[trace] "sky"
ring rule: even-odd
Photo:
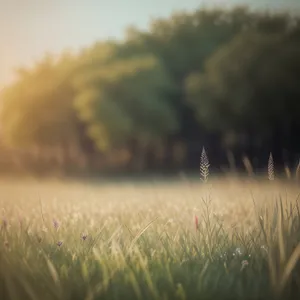
[[[47,53],[58,54],[65,50],[76,50],[90,45],[96,41],[109,38],[118,39],[122,38],[127,27],[131,25],[146,30],[152,18],[161,17],[167,17],[175,11],[182,10],[190,11],[202,6],[217,5],[224,7],[244,3],[248,4],[254,8],[260,7],[265,8],[277,8],[291,6],[300,6],[300,0],[15,0],[14,0],[0,0],[0,88],[12,81],[14,77],[14,70],[18,67],[32,65]]]

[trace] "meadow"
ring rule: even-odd
[[[213,178],[204,183],[199,180],[148,181],[136,183],[128,181],[120,182],[70,181],[0,180],[1,227],[0,232],[0,299],[4,300],[105,299],[249,299],[296,299],[300,294],[300,206],[297,199],[300,190],[297,184],[278,180],[250,179],[233,177]]]

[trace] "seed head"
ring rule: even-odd
[[[249,265],[249,262],[247,260],[243,260],[241,263],[241,271]]]
[[[200,172],[201,180],[206,183],[208,179],[209,173],[209,169],[210,163],[209,165],[209,160],[204,147],[203,147],[201,156],[200,161]]]
[[[268,179],[271,181],[273,181],[275,177],[274,167],[274,163],[272,154],[271,152],[269,157],[268,164]]]
[[[300,158],[297,166],[296,169],[296,175],[295,173],[296,177],[296,180],[299,181],[300,175]]]

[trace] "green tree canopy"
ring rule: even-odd
[[[265,141],[280,135],[282,144],[300,133],[298,100],[299,96],[298,79],[300,72],[299,60],[300,30],[299,17],[281,13],[253,12],[242,6],[230,10],[216,9],[208,10],[200,9],[190,13],[176,13],[166,19],[155,19],[146,32],[132,27],[128,28],[126,38],[120,41],[102,41],[83,49],[77,56],[63,55],[57,61],[49,56],[30,69],[24,69],[19,72],[19,79],[4,90],[0,122],[5,142],[18,147],[29,147],[33,145],[50,146],[79,142],[82,150],[102,158],[112,150],[130,152],[133,158],[140,151],[154,161],[155,151],[161,146],[161,153],[171,153],[173,145],[182,144],[188,156],[195,153],[196,142],[210,144],[212,148],[218,148],[220,139],[226,134],[254,135]],[[163,138],[166,143],[159,143]]]
[[[120,146],[130,139],[135,139],[138,141],[148,142],[153,141],[177,129],[178,126],[175,113],[170,102],[166,97],[168,90],[172,89],[172,85],[166,73],[154,56],[146,55],[123,59],[116,58],[108,63],[99,62],[98,67],[93,70],[89,70],[78,75],[74,82],[78,88],[78,92],[75,101],[76,108],[82,121],[86,123],[89,136],[94,140],[98,148],[103,151],[107,150],[113,146]]]
[[[299,126],[298,120],[300,89],[297,83],[297,74],[300,74],[300,52],[299,41],[290,38],[290,34],[265,34],[254,32],[250,32],[246,34],[240,34],[231,42],[219,49],[206,63],[205,72],[191,75],[186,82],[186,89],[188,97],[193,106],[196,110],[199,121],[207,126],[224,132],[229,130],[242,131],[256,131],[258,135],[270,135],[275,127],[288,131],[292,122],[295,126]]]

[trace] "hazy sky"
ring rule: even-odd
[[[29,65],[43,56],[46,52],[59,53],[64,49],[78,49],[83,46],[88,45],[100,39],[111,38],[121,38],[127,25],[134,25],[145,30],[152,17],[167,17],[175,10],[192,10],[200,6],[215,3],[224,6],[240,3],[247,3],[253,6],[278,7],[291,4],[300,6],[300,0],[199,0],[0,0],[0,87],[9,82],[13,77],[13,68],[25,65]]]

